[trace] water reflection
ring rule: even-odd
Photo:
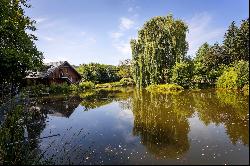
[[[81,102],[80,97],[76,96],[55,96],[51,97],[46,97],[35,99],[36,107],[36,108],[40,110],[40,111],[53,116],[56,116],[69,118],[70,116],[76,108],[80,103]]]
[[[249,145],[249,116],[248,111],[249,109],[248,96],[244,96],[241,94],[231,92],[219,91],[213,92],[215,91],[206,91],[208,92],[192,93],[195,102],[194,104],[199,117],[202,122],[207,125],[211,123],[215,123],[216,125],[223,124],[230,139],[233,144],[236,144],[237,141],[242,141],[245,145]]]
[[[38,164],[41,158],[43,157],[40,148],[40,144],[42,140],[41,135],[42,131],[46,128],[46,120],[48,115],[68,117],[80,103],[79,98],[75,97],[66,98],[62,96],[58,97],[56,96],[52,98],[50,97],[31,99],[26,100],[24,105],[18,105],[14,107],[7,113],[6,118],[0,129],[0,161],[4,164]],[[47,137],[53,136],[52,134]],[[47,163],[47,161],[44,162]]]
[[[141,141],[143,145],[145,145],[149,152],[153,154],[159,158],[175,158],[183,154],[188,151],[189,147],[188,134],[190,128],[188,122],[187,118],[193,114],[193,110],[190,108],[188,103],[190,99],[188,98],[183,98],[180,94],[173,95],[169,94],[161,95],[154,94],[143,91],[136,91],[133,96],[132,102],[133,108],[132,108],[135,120],[134,119],[134,123],[133,134],[141,137]],[[180,100],[181,102],[177,102]]]
[[[233,149],[244,149],[244,151],[236,151],[232,152],[232,156],[244,156],[241,160],[239,158],[222,155],[221,159],[217,159],[216,163],[227,161],[244,163],[250,159],[244,155],[249,153],[249,112],[248,114],[249,105],[248,100],[250,96],[245,96],[239,93],[233,93],[211,90],[204,90],[195,92],[191,91],[186,91],[176,94],[158,94],[141,91],[134,89],[119,89],[107,90],[103,89],[98,91],[91,91],[75,96],[56,96],[31,99],[27,104],[18,107],[8,113],[0,130],[0,164],[35,164],[39,163],[64,164],[94,164],[113,164],[118,163],[127,164],[150,163],[155,164],[180,163],[184,158],[187,163],[196,163],[196,161],[203,161],[206,163],[213,159],[207,158],[206,162],[201,158],[197,157],[197,153],[201,152],[201,146],[196,145],[192,134],[198,136],[204,133],[192,132],[196,125],[203,125],[207,128],[212,125],[215,125],[214,130],[218,130],[225,131],[225,135],[219,133],[218,136],[223,138],[224,142],[220,143],[222,149],[217,150],[226,150],[227,146]],[[210,145],[217,145],[216,138],[209,138]],[[143,154],[145,162],[141,162],[142,158],[139,154]],[[200,144],[206,144],[205,140],[200,140]],[[199,123],[193,123],[197,118]],[[133,116],[133,119],[129,118],[125,116]],[[121,149],[121,153],[118,147],[126,147]],[[226,142],[227,138],[232,142]],[[144,157],[147,151],[148,156]]]
[[[94,91],[88,91],[81,94],[80,95],[81,99],[82,99],[80,104],[82,105],[80,106],[84,106],[84,111],[88,111],[88,110],[96,108],[109,104],[114,101],[119,101],[121,105],[122,106],[127,107],[128,107],[128,103],[127,102],[127,106],[123,105],[126,104],[121,101],[126,101],[133,92],[133,89],[129,88],[114,88],[112,89],[101,89]],[[126,108],[121,108],[124,109]]]

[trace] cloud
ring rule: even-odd
[[[198,49],[202,44],[206,42],[210,43],[214,43],[222,39],[225,32],[225,28],[219,27],[213,27],[213,18],[209,13],[205,12],[194,15],[191,19],[190,18],[187,22],[189,28],[189,32],[187,36],[187,40],[189,44],[189,48],[188,55],[195,56],[195,54]]]
[[[116,39],[118,39],[124,35],[122,32],[111,32],[110,34],[111,38]]]
[[[94,44],[98,41],[93,37],[89,37],[87,41],[91,43],[92,44]]]
[[[128,30],[132,28],[134,25],[136,23],[132,20],[128,18],[124,17],[120,18],[120,25],[119,26],[120,30]]]
[[[54,39],[55,38],[44,36],[39,36],[42,38],[47,41],[53,41]]]
[[[120,52],[125,55],[130,55],[131,53],[130,43],[129,42],[121,41],[120,42],[114,43],[114,47]]]
[[[47,18],[35,18],[34,21],[35,19],[37,23],[41,23],[47,20]]]
[[[115,31],[117,32],[112,32],[111,31],[110,36],[112,40],[112,43],[113,47],[123,55],[127,56],[127,57],[131,56],[131,50],[130,45],[131,33],[135,33],[133,31],[136,25],[134,19],[123,17],[120,18],[120,23],[118,27],[119,30]]]

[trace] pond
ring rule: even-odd
[[[14,118],[7,118],[1,129],[7,136],[2,136],[2,157],[3,163],[59,164],[249,164],[249,96],[238,93],[221,92],[216,90],[186,91],[176,94],[156,94],[134,89],[123,89],[119,90],[109,91],[88,92],[79,96],[51,96],[36,98],[29,98],[28,104],[23,107],[29,111],[25,116],[21,113],[13,114]]]

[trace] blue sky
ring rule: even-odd
[[[164,16],[171,12],[175,18],[181,19],[187,23],[189,27],[189,32],[187,35],[187,40],[189,43],[189,49],[188,54],[194,56],[199,46],[205,42],[212,44],[216,42],[221,42],[224,34],[230,23],[235,20],[238,25],[242,19],[248,18],[249,8],[249,4],[248,0],[30,0],[32,8],[26,10],[26,14],[37,21],[36,26],[38,30],[34,33],[38,38],[37,45],[40,51],[44,52],[45,62],[66,60],[73,64],[78,65],[84,63],[94,62],[117,65],[120,61],[131,57],[131,52],[129,42],[131,38],[136,38],[138,29],[141,28],[144,22],[155,16]]]

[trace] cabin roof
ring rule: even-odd
[[[28,78],[45,78],[47,77],[52,73],[59,67],[65,64],[68,64],[81,78],[81,75],[66,61],[60,61],[56,62],[44,63],[44,68],[40,71],[28,71],[29,74],[25,77]]]

